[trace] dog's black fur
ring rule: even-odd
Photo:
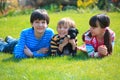
[[[64,47],[61,55],[70,55],[75,56],[77,51],[77,49],[73,50],[72,47],[73,46],[69,43],[65,46]],[[67,37],[70,39],[75,39],[75,37],[76,39],[78,32],[79,34],[78,29],[74,28],[70,28],[68,31],[68,35],[64,36]],[[60,42],[63,41],[62,39]]]

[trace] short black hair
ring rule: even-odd
[[[47,24],[49,24],[49,17],[46,10],[44,9],[37,9],[33,11],[30,18],[30,22],[32,23],[36,20],[46,20]]]

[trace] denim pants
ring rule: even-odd
[[[16,44],[18,43],[18,40],[15,40],[9,43],[5,44],[3,50],[0,52],[11,53],[12,53]]]

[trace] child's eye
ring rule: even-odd
[[[66,29],[69,27],[64,27]]]
[[[92,27],[90,28],[95,29],[97,27]]]
[[[60,29],[63,27],[59,26],[57,27]]]
[[[45,23],[45,21],[41,22],[44,23]]]
[[[37,20],[35,23],[39,23]]]

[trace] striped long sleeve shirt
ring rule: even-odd
[[[28,56],[24,53],[24,49],[25,45],[32,51],[33,55],[33,57],[42,57],[47,56],[51,53],[49,51],[47,54],[39,53],[36,52],[42,48],[50,48],[50,43],[52,36],[53,38],[54,33],[52,29],[48,28],[47,27],[44,33],[40,39],[38,39],[36,38],[34,33],[34,29],[30,28],[26,29],[21,32],[20,38],[17,45],[15,47],[13,52],[16,59],[17,58],[27,58]]]
[[[65,38],[60,38],[58,34],[56,34],[52,37],[51,42],[51,55],[59,55],[63,54],[63,50],[61,53],[58,48],[61,43],[62,45],[62,43],[64,39]],[[77,46],[77,39],[75,39],[76,44]]]
[[[57,55],[58,51],[58,47],[60,43],[59,44],[60,38],[58,35],[59,34],[57,34],[53,36],[51,40],[51,55]]]

